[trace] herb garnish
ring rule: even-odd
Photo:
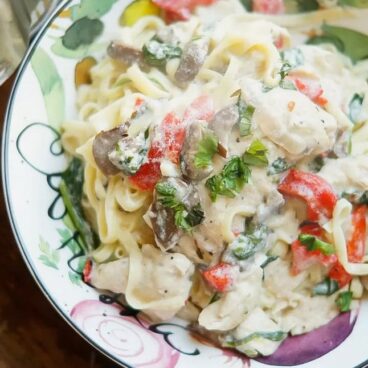
[[[250,178],[251,172],[247,165],[243,161],[240,157],[234,155],[224,167],[221,173],[210,178],[206,181],[206,186],[210,192],[210,196],[212,201],[216,201],[218,195],[234,198],[243,188]]]
[[[208,132],[199,143],[198,149],[195,155],[194,161],[194,165],[198,168],[206,168],[212,164],[212,159],[218,148],[218,139],[216,135],[212,132]]]
[[[246,164],[259,167],[263,167],[268,165],[268,161],[267,154],[268,150],[264,144],[259,140],[256,140],[252,142],[250,146],[244,154],[243,156],[243,160]]]
[[[255,107],[251,105],[247,105],[240,94],[238,100],[237,105],[239,113],[239,122],[240,136],[242,137],[250,135],[251,131],[252,124],[251,123],[252,118],[255,111]]]
[[[204,213],[199,203],[189,209],[178,197],[177,190],[173,185],[168,182],[160,182],[155,186],[158,201],[165,207],[173,210],[175,218],[175,225],[179,228],[185,231],[190,231],[194,227],[198,225],[203,221],[204,217]]]
[[[71,162],[68,168],[62,175],[62,180],[59,188],[68,214],[73,224],[80,235],[84,246],[87,253],[96,248],[99,242],[97,236],[93,231],[91,227],[84,217],[81,201],[82,201],[84,176],[84,166],[81,160],[74,158]]]
[[[279,174],[288,170],[293,166],[285,160],[287,159],[279,157],[269,166],[267,173],[269,175],[274,175]]]

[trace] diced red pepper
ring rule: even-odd
[[[274,41],[274,46],[275,44],[276,48],[280,50],[281,49],[284,47],[284,39],[281,35]]]
[[[214,109],[213,100],[207,96],[200,96],[192,102],[192,104],[185,110],[183,119],[181,119],[174,113],[170,113],[166,115],[155,137],[153,137],[150,150],[148,152],[148,162],[142,165],[136,174],[130,177],[131,183],[141,190],[153,190],[156,184],[161,178],[160,164],[162,159],[166,158],[175,164],[179,164],[181,151],[185,140],[185,129],[190,120],[210,120],[214,114]]]
[[[89,283],[91,280],[91,276],[93,265],[92,260],[88,259],[86,262],[82,272],[83,276],[83,281],[87,283]]]
[[[325,230],[317,223],[311,223],[313,222],[302,225],[300,228],[300,233],[312,235],[324,240],[325,236]]]
[[[349,262],[358,263],[362,262],[365,254],[366,244],[366,234],[367,236],[366,227],[366,209],[367,209],[365,205],[360,205],[355,208],[352,213],[352,225],[353,229],[351,237],[347,243],[347,248],[348,258]]]
[[[253,11],[262,13],[267,14],[281,14],[285,12],[284,0],[253,0]]]
[[[352,279],[352,277],[345,269],[341,264],[338,260],[330,270],[328,274],[329,278],[334,280],[338,282],[339,288],[341,288],[349,284]]]
[[[168,22],[178,21],[179,20],[185,20],[189,19],[191,14],[197,6],[206,6],[210,5],[217,0],[153,0],[153,3],[163,10],[165,13],[165,17]]]
[[[316,80],[297,77],[293,78],[292,76],[288,77],[290,78],[294,81],[295,85],[298,90],[309,98],[315,103],[321,106],[325,106],[328,102],[328,100],[324,97],[323,96],[324,92],[319,81]]]
[[[186,110],[183,117],[184,121],[188,121],[189,122],[195,120],[199,120],[210,121],[214,115],[215,112],[213,99],[206,95],[202,95],[195,99],[191,104]]]
[[[183,121],[177,117],[174,113],[169,113],[165,118],[162,124],[162,128],[164,137],[165,152],[165,156],[171,161],[176,164],[179,164],[180,153],[182,149],[184,143],[185,137],[185,126]]]
[[[279,185],[278,189],[282,194],[298,198],[306,202],[308,220],[313,221],[319,221],[324,217],[329,219],[331,218],[338,198],[330,184],[318,175],[307,172],[303,172],[292,168]]]
[[[144,104],[144,99],[140,97],[138,97],[135,102],[135,108],[137,109],[142,106],[143,102]]]
[[[202,272],[203,277],[212,288],[219,292],[225,292],[229,290],[233,284],[234,280],[234,273],[235,268],[231,265],[226,263],[220,263]]]
[[[292,260],[292,266],[291,271],[293,275],[296,275],[312,266],[316,264],[321,264],[326,267],[330,267],[337,262],[337,257],[335,254],[329,255],[324,255],[321,251],[317,250],[313,251],[309,251],[306,246],[302,244],[298,239],[292,243],[291,247],[293,259]]]
[[[158,181],[161,179],[160,162],[149,162],[142,165],[136,174],[130,177],[130,182],[139,189],[145,191],[149,191],[153,190]]]
[[[151,143],[151,147],[148,152],[148,162],[143,164],[138,171],[138,172],[129,178],[130,182],[139,189],[145,191],[149,191],[153,190],[158,181],[161,179],[161,175],[160,164],[161,160],[164,156],[164,150],[161,144],[156,141]]]

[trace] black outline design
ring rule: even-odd
[[[90,339],[88,335],[77,326],[73,320],[71,320],[69,314],[62,310],[54,299],[49,291],[41,281],[31,260],[29,253],[24,245],[25,243],[18,230],[19,226],[14,216],[13,209],[10,197],[8,182],[9,162],[8,152],[11,116],[12,116],[14,105],[14,98],[26,69],[36,49],[49,27],[60,14],[73,0],[63,0],[52,13],[47,22],[46,21],[37,35],[36,35],[22,61],[16,76],[9,99],[9,103],[6,111],[3,128],[1,160],[2,165],[2,181],[5,203],[11,227],[17,244],[25,263],[34,279],[45,296],[51,304],[64,320],[68,324],[83,338],[97,350],[119,366],[127,368],[135,368],[125,362],[118,360],[106,350]]]

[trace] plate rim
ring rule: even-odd
[[[11,121],[14,105],[14,99],[22,80],[22,78],[31,59],[39,44],[52,23],[60,14],[73,0],[62,0],[60,4],[51,12],[38,32],[37,32],[29,46],[19,66],[12,86],[7,105],[3,122],[1,145],[1,180],[6,211],[12,232],[14,238],[23,260],[38,287],[51,305],[61,318],[82,338],[95,349],[116,364],[124,368],[135,368],[126,362],[117,359],[109,352],[100,346],[94,341],[72,320],[68,314],[63,311],[57,302],[49,292],[39,276],[37,271],[29,257],[27,247],[18,230],[19,228],[13,208],[8,185],[9,178],[8,174],[9,170],[9,136],[11,128]]]
[[[61,0],[60,4],[51,12],[35,35],[26,52],[17,70],[8,100],[3,122],[1,144],[1,157],[0,161],[1,167],[1,181],[6,212],[15,242],[22,257],[23,261],[36,284],[58,315],[81,337],[96,350],[116,364],[124,368],[136,368],[126,362],[115,358],[112,353],[100,346],[85,333],[70,317],[67,313],[65,313],[43,283],[28,254],[24,241],[18,231],[19,227],[14,213],[8,188],[8,177],[9,167],[8,162],[9,150],[8,148],[10,143],[9,138],[11,125],[11,121],[14,105],[14,99],[23,76],[30,61],[39,44],[52,23],[60,14],[73,0]],[[354,367],[355,368],[364,368],[368,367],[368,359]]]

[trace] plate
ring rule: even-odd
[[[120,365],[125,367],[166,368],[204,367],[211,368],[228,367],[236,368],[276,366],[296,366],[302,364],[306,368],[328,367],[343,368],[364,367],[368,354],[363,343],[368,335],[368,303],[362,303],[358,312],[343,314],[332,322],[329,330],[321,330],[325,337],[320,341],[312,334],[287,340],[283,349],[287,357],[276,354],[271,358],[252,361],[229,350],[215,348],[204,340],[190,333],[184,321],[178,320],[155,324],[149,323],[140,313],[121,304],[117,296],[100,294],[82,282],[81,273],[86,258],[78,241],[78,236],[65,213],[58,186],[61,175],[68,163],[60,145],[60,125],[63,121],[77,116],[76,106],[75,67],[82,59],[92,56],[98,59],[103,56],[109,41],[116,35],[121,15],[129,2],[125,0],[69,0],[61,3],[34,40],[19,70],[9,103],[3,133],[2,159],[3,181],[7,207],[14,234],[28,268],[48,299],[65,320],[82,336],[96,348]],[[285,4],[288,12],[309,11],[304,15],[307,28],[294,28],[295,39],[300,42],[310,39],[315,43],[322,41],[316,35],[323,22],[368,34],[366,22],[368,13],[366,0],[345,0],[339,2],[353,7],[330,10],[317,10],[319,4],[315,1],[286,0]],[[323,34],[331,41],[358,60],[368,57],[368,42],[354,49],[339,32],[339,37]],[[279,16],[278,22],[295,27],[294,15]],[[246,7],[250,1],[243,1]],[[322,27],[322,34],[327,29]]]

